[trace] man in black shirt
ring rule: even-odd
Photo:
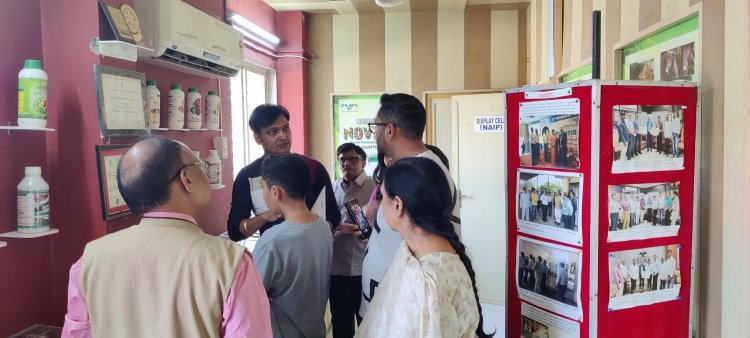
[[[282,222],[281,216],[269,212],[263,197],[263,191],[260,184],[261,178],[261,165],[266,157],[274,154],[290,152],[292,137],[289,125],[290,114],[283,106],[269,104],[263,104],[254,109],[249,120],[250,127],[253,131],[254,140],[264,148],[264,156],[251,163],[240,171],[234,181],[231,207],[227,223],[228,234],[233,241],[243,240],[259,230],[262,233],[273,226]],[[311,210],[320,196],[324,196],[326,221],[334,227],[339,225],[341,218],[332,187],[331,179],[323,165],[314,159],[302,156],[309,170],[310,176],[310,184],[304,200]]]

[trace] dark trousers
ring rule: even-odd
[[[335,276],[330,276],[330,284],[329,295],[333,337],[338,338],[350,338],[354,336],[355,332],[355,321],[359,309],[361,297],[361,276]]]
[[[657,285],[659,278],[658,280],[659,273],[655,274],[651,277],[652,279],[652,289],[650,289],[654,291],[657,290]]]
[[[662,153],[664,149],[663,148],[663,134],[660,132],[657,137],[657,146],[656,148],[659,153]]]
[[[619,220],[619,213],[615,212],[616,213],[610,213],[610,231],[616,231],[618,226]]]
[[[557,284],[557,295],[558,301],[563,302],[564,302],[564,297],[567,286],[565,285]]]

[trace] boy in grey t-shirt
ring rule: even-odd
[[[269,229],[260,238],[253,252],[255,261],[271,304],[271,320],[274,337],[325,337],[325,324],[324,319],[327,299],[333,240],[329,224],[308,209],[304,199],[309,179],[307,167],[300,156],[292,154],[280,154],[268,157],[263,163],[261,172],[264,200],[271,211],[284,216],[284,222]]]

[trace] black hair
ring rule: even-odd
[[[425,144],[425,147],[429,150],[433,152],[440,160],[446,168],[446,169],[450,170],[449,165],[449,161],[447,157],[438,147],[433,145]]]
[[[347,152],[351,150],[354,150],[361,159],[366,161],[367,159],[367,155],[363,149],[359,146],[355,144],[351,143],[342,143],[337,149],[337,156]]]
[[[380,99],[381,106],[378,111],[377,115],[383,122],[394,123],[405,137],[412,140],[420,140],[425,129],[426,121],[426,111],[423,105],[416,97],[406,94],[400,93],[398,94],[383,94]]]
[[[261,175],[263,179],[268,187],[277,186],[281,187],[289,197],[296,200],[300,200],[304,199],[307,193],[310,179],[309,171],[307,165],[300,155],[289,153],[277,154],[267,157],[263,162],[261,168]]]
[[[449,183],[440,167],[432,159],[417,157],[400,159],[394,163],[385,172],[385,190],[392,197],[400,197],[403,202],[404,208],[414,223],[429,233],[442,237],[448,240],[464,265],[471,281],[479,314],[479,322],[476,331],[477,336],[481,338],[492,337],[494,333],[486,334],[483,330],[483,320],[482,311],[477,292],[475,274],[469,257],[466,252],[464,244],[460,241],[450,220],[453,208],[452,195]],[[431,198],[423,198],[428,195]]]
[[[168,201],[170,194],[171,179],[183,164],[182,153],[185,149],[184,145],[163,136],[155,136],[139,141],[150,143],[149,147],[141,154],[142,158],[136,163],[130,160],[132,164],[123,169],[123,161],[119,162],[117,170],[117,183],[122,197],[133,214],[141,214],[149,211]]]
[[[375,197],[378,202],[382,201],[382,193],[378,187],[383,183],[386,167],[385,160],[385,156],[384,152],[379,151],[377,157],[378,162],[373,172],[372,176],[373,180],[376,185],[375,193]]]
[[[261,104],[254,109],[251,114],[249,120],[249,126],[254,133],[259,134],[262,128],[270,126],[278,117],[283,115],[289,122],[290,118],[290,113],[286,108],[280,105],[270,104]]]

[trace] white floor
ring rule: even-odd
[[[500,305],[486,304],[481,304],[482,308],[484,323],[484,332],[490,332],[495,331],[494,338],[505,338],[505,327],[506,311],[505,306]]]

